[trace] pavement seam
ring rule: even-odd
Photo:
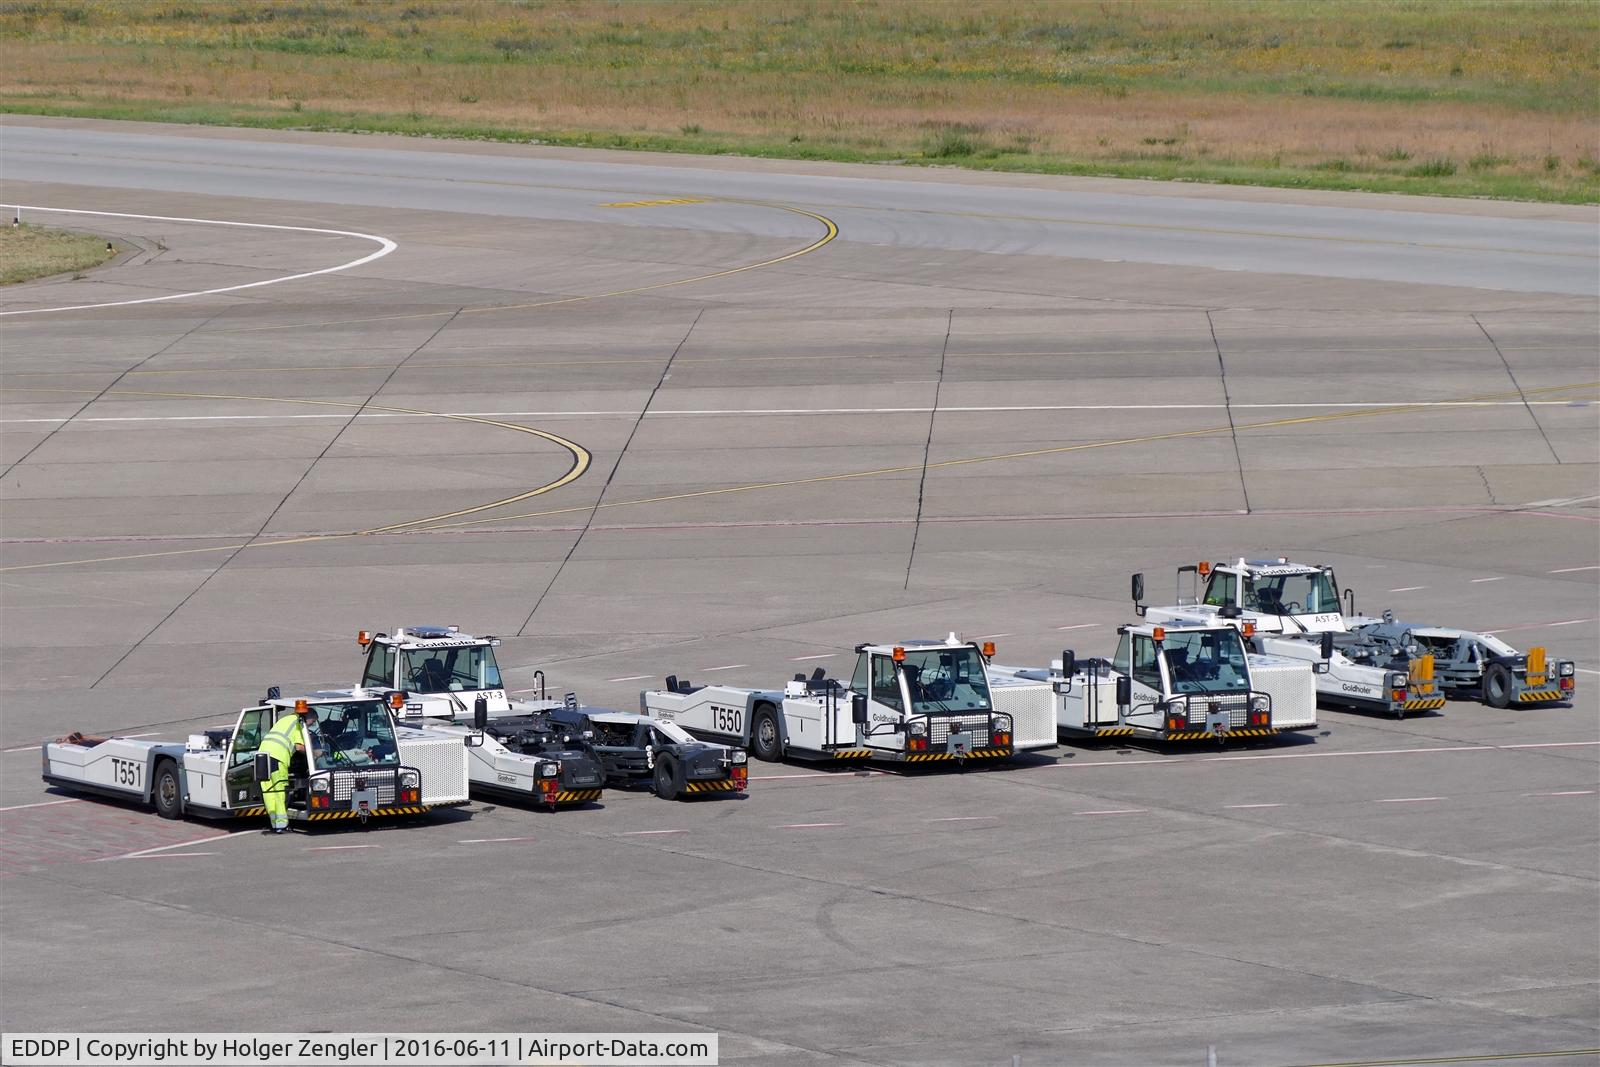
[[[668,357],[655,384],[641,408],[593,504],[590,508],[583,525],[517,632],[517,636],[522,636],[577,550],[595,518],[630,446],[656,398],[667,382],[675,360],[686,344],[706,309],[701,307]]]
[[[1509,378],[1535,427],[1539,432],[1557,465],[1563,465],[1563,461],[1557,453],[1544,428],[1531,407],[1527,402],[1527,397],[1510,364],[1500,346],[1484,325],[1476,313],[1472,313],[1471,319],[1491,345],[1502,363]]]
[[[1207,309],[1205,313],[1209,333],[1217,360],[1219,377],[1239,479],[1245,514],[1251,514],[1251,509],[1246,476],[1228,385],[1225,359],[1217,334],[1212,310]]]
[[[946,330],[943,337],[933,399],[929,412],[928,427],[919,479],[913,530],[903,588],[908,590],[918,542],[925,501],[925,492],[931,444],[937,417],[953,325],[954,307],[948,310]]]

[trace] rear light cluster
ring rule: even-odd
[[[1391,691],[1391,697],[1394,702],[1405,702],[1407,699],[1407,691],[1402,689]]]
[[[556,778],[549,777],[539,779],[538,784],[540,793],[548,797],[552,797],[559,791],[560,785]]]
[[[1180,732],[1188,729],[1188,721],[1186,716],[1179,714],[1169,714],[1166,718],[1166,730],[1169,732]]]
[[[736,765],[731,768],[730,777],[734,784],[741,790],[747,786],[748,778],[748,767],[745,765]]]
[[[319,794],[311,796],[311,809],[328,809],[330,806],[330,798],[324,794]]]
[[[1559,686],[1561,690],[1570,691],[1574,689],[1574,677],[1562,677],[1559,681]]]
[[[996,747],[1007,747],[1011,745],[1012,741],[1010,732],[999,732],[994,734],[991,740],[991,744]]]
[[[415,804],[420,802],[420,773],[408,770],[401,773],[399,783],[398,796],[400,803]]]
[[[913,752],[922,752],[927,750],[928,741],[926,737],[916,736],[907,737],[907,750]]]

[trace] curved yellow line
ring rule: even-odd
[[[387,533],[478,513],[546,494],[571,483],[584,474],[592,463],[592,453],[577,443],[541,429],[480,417],[382,405],[293,398],[133,390],[113,390],[104,395],[199,399],[221,399],[310,405],[430,416],[490,426],[532,435],[551,442],[566,450],[573,457],[569,468],[559,478],[536,488],[485,504],[384,526],[342,533],[308,535],[302,537],[197,548],[48,563],[0,567],[0,573],[74,565],[290,545]],[[29,390],[39,392],[71,392],[67,390]]]
[[[722,198],[720,202],[735,203],[772,208],[809,217],[823,224],[824,234],[807,246],[774,258],[702,275],[613,291],[518,304],[498,305],[462,309],[459,314],[464,315],[500,311],[535,309],[630,295],[706,281],[782,263],[813,252],[835,239],[839,232],[837,225],[829,218],[811,211],[783,204]],[[257,332],[287,329],[438,317],[456,313],[447,311],[277,325],[222,332]],[[713,204],[719,200],[707,200]]]

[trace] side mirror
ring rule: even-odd
[[[485,735],[479,733],[466,735],[463,740],[466,748],[478,748],[483,746],[485,742]]]
[[[1076,663],[1074,650],[1067,649],[1062,652],[1062,673],[1066,678],[1070,679],[1075,672]]]
[[[1120,675],[1116,681],[1116,702],[1119,708],[1128,708],[1131,704],[1131,679],[1125,675]]]
[[[868,724],[867,697],[863,694],[852,694],[852,720],[855,725],[864,725]]]
[[[279,686],[270,686],[264,701],[269,702],[281,699],[281,690]]]
[[[475,699],[473,713],[473,728],[480,733],[486,730],[488,719],[488,702],[486,697],[480,695]]]
[[[1144,578],[1142,573],[1134,573],[1131,578],[1131,597],[1136,603],[1141,602],[1144,598]]]
[[[1313,664],[1313,671],[1317,674],[1327,674],[1331,666],[1331,658],[1334,647],[1334,634],[1330,631],[1324,631],[1320,638],[1320,661]]]

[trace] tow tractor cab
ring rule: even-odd
[[[74,735],[43,745],[43,775],[45,782],[71,789],[146,801],[167,819],[187,814],[210,818],[264,815],[261,786],[270,769],[258,746],[278,719],[303,709],[311,749],[290,762],[287,804],[291,820],[312,821],[419,814],[437,806],[462,803],[467,799],[462,742],[436,738],[396,725],[389,700],[378,694],[359,692],[313,693],[297,700],[281,699],[275,687],[261,704],[241,710],[232,728],[212,729],[190,736],[186,744]]]
[[[467,770],[472,788],[481,793],[529,800],[552,808],[590,803],[599,799],[606,781],[603,768],[590,749],[590,740],[548,718],[548,711],[563,704],[555,700],[512,701],[507,698],[494,653],[500,639],[462,634],[456,626],[418,626],[396,629],[393,635],[359,631],[358,642],[368,653],[361,683],[401,693],[400,713],[406,722],[423,731],[461,738],[467,746]],[[576,698],[568,693],[567,704],[576,705]]]
[[[1156,624],[1238,627],[1256,653],[1310,662],[1316,672],[1316,689],[1322,701],[1376,710],[1399,716],[1442,708],[1446,699],[1436,683],[1432,656],[1349,629],[1333,568],[1293,563],[1282,557],[1275,561],[1206,562],[1178,568],[1176,605],[1167,607],[1146,607],[1142,574],[1133,575],[1132,592],[1136,614]],[[1354,596],[1347,590],[1344,598],[1353,614]],[[1206,582],[1203,593],[1196,594],[1201,579]]]
[[[788,755],[803,759],[891,760],[907,762],[1007,758],[1017,751],[1054,745],[1055,729],[1047,708],[1029,706],[1018,716],[999,708],[990,688],[987,662],[995,647],[963,641],[952,633],[945,641],[919,640],[890,645],[857,645],[857,661],[848,686],[817,671],[809,678],[799,674],[780,691],[724,686],[695,686],[669,676],[666,689],[640,693],[642,713],[673,722],[696,736],[747,746],[759,759],[774,761]]]
[[[407,692],[408,700],[403,714],[408,718],[421,717],[470,720],[477,698],[484,697],[490,717],[512,711],[493,650],[501,643],[497,637],[466,634],[453,626],[415,626],[396,629],[393,634],[360,631],[356,640],[366,653],[366,664],[359,684],[365,687]]]
[[[1058,728],[1069,735],[1096,737],[1134,737],[1162,741],[1257,739],[1275,736],[1281,728],[1275,717],[1275,695],[1253,684],[1252,673],[1257,667],[1238,630],[1223,626],[1136,625],[1120,627],[1117,650],[1110,662],[1099,658],[1079,661],[1070,649],[1048,669],[994,667],[998,685],[1041,688],[1052,694]],[[1282,675],[1276,688],[1293,711],[1288,716],[1295,729],[1315,726],[1314,695],[1309,665],[1270,658],[1268,665]],[[1310,705],[1309,723],[1302,721]]]

